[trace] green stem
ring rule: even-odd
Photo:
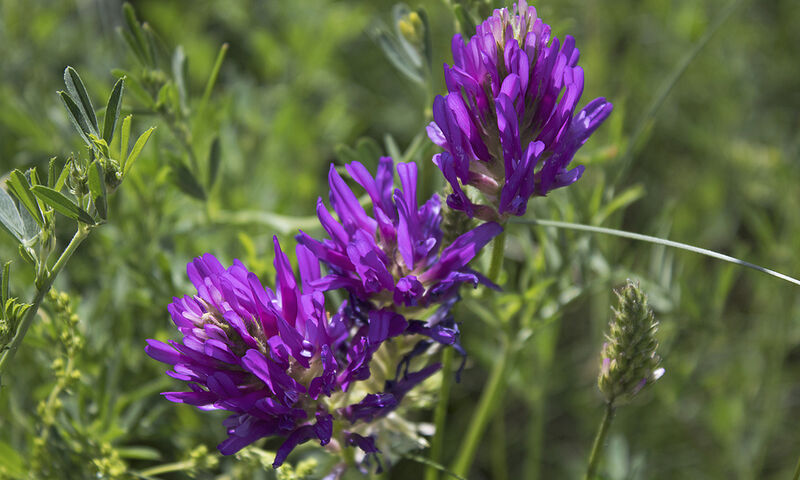
[[[607,402],[605,413],[594,441],[590,456],[586,474],[583,480],[592,480],[596,473],[597,468],[605,446],[605,442],[613,417],[615,409],[613,402]]]
[[[545,226],[606,234],[677,248],[697,253],[713,258],[756,270],[794,284],[800,286],[800,280],[778,272],[723,254],[710,250],[683,243],[646,235],[620,230],[575,223],[549,220],[527,219],[516,219],[511,222],[516,223]]]
[[[493,439],[491,446],[492,480],[509,480],[507,452],[507,441],[506,443],[507,432],[504,415],[502,413],[495,416],[491,432]]]
[[[150,468],[139,472],[138,474],[146,477],[150,477],[167,473],[186,470],[195,467],[195,462],[192,460],[185,460],[185,461],[170,463]]]
[[[453,348],[445,348],[442,354],[442,377],[437,404],[434,415],[435,432],[431,440],[430,455],[430,460],[437,464],[441,463],[442,453],[444,441],[444,435],[450,389],[452,382],[452,374],[453,352]],[[425,476],[425,480],[437,480],[439,477],[439,470],[434,466],[429,464],[426,469]]]
[[[507,342],[504,341],[502,355],[495,367],[482,395],[481,402],[477,408],[478,414],[473,417],[468,436],[462,441],[461,453],[454,465],[465,464],[464,470],[468,469],[472,461],[472,454],[465,458],[464,447],[471,449],[473,454],[497,401],[503,386],[508,353]],[[451,381],[450,374],[453,355],[452,349],[446,349],[443,355],[443,375],[439,398],[434,417],[436,430],[431,445],[430,459],[433,464],[439,464],[442,453],[447,410]],[[493,282],[497,282],[501,270],[505,246],[505,230],[494,241],[488,278]],[[437,480],[440,472],[433,465],[429,464],[425,474],[425,480]],[[463,476],[467,472],[459,471],[454,466],[453,470],[456,475]],[[474,438],[470,439],[469,435],[473,434]]]
[[[800,480],[800,460],[798,460],[792,480]]]
[[[505,230],[495,237],[488,277],[491,281],[497,283],[502,266],[504,255],[506,234]]]
[[[510,346],[504,337],[500,353],[484,389],[466,434],[459,448],[459,454],[451,469],[456,475],[464,477],[469,470],[486,427],[494,412],[497,405],[502,402],[501,396],[506,383],[506,368],[510,354]]]
[[[50,289],[55,279],[59,273],[64,267],[78,247],[88,235],[91,227],[80,224],[77,231],[50,271],[49,274],[38,291],[32,303],[32,307],[28,310],[19,325],[15,335],[0,358],[0,376],[3,373],[15,355],[36,315],[43,299]]]

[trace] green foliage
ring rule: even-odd
[[[172,329],[165,305],[190,291],[184,264],[204,252],[243,260],[263,278],[271,274],[271,234],[289,238],[298,228],[315,229],[314,201],[325,192],[327,164],[357,159],[372,169],[381,153],[420,163],[421,197],[441,190],[441,179],[428,160],[435,151],[424,135],[433,94],[445,93],[441,70],[454,31],[468,32],[493,6],[484,1],[418,2],[394,9],[391,1],[205,2],[143,0],[122,9],[83,1],[6,0],[0,3],[0,99],[0,171],[9,173],[0,192],[0,252],[6,261],[22,253],[11,280],[4,272],[0,344],[7,346],[24,318],[32,317],[24,342],[3,372],[0,393],[0,478],[246,478],[273,479],[279,474],[268,469],[277,445],[266,442],[231,459],[218,456],[214,446],[222,440],[221,415],[170,404],[157,393],[178,388],[143,351],[145,338],[167,339]],[[441,465],[451,466],[493,366],[506,347],[506,376],[467,478],[576,478],[582,473],[603,403],[596,389],[597,360],[614,288],[637,277],[659,319],[660,351],[669,373],[616,417],[601,472],[604,478],[790,478],[800,450],[796,424],[800,303],[794,285],[684,251],[582,232],[518,224],[509,227],[500,294],[468,289],[455,312],[469,356],[461,383],[453,383]],[[800,12],[791,0],[741,4],[677,77],[673,73],[726,9],[726,0],[626,0],[616,3],[541,0],[532,3],[557,36],[575,35],[586,76],[584,101],[603,94],[616,104],[614,114],[577,155],[587,172],[575,186],[532,201],[529,217],[624,229],[712,248],[794,276],[800,271],[800,219],[795,213],[800,190],[797,77]],[[294,479],[316,461],[315,478],[332,466],[330,458],[309,445],[280,474]],[[92,232],[55,279],[52,269],[80,223]],[[81,319],[72,326],[60,301],[33,301],[48,281],[69,294],[68,310]],[[383,478],[418,478],[425,466],[408,458],[397,463]],[[487,272],[491,254],[485,252],[477,269]],[[668,92],[653,115],[648,113],[662,91]]]

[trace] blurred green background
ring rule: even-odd
[[[382,145],[388,133],[403,150],[422,132],[429,113],[430,93],[397,72],[368,33],[378,22],[391,23],[392,1],[325,0],[200,2],[143,0],[134,2],[139,19],[149,23],[170,50],[181,44],[188,59],[187,87],[193,99],[200,98],[221,43],[230,45],[207,110],[193,140],[199,157],[206,158],[214,135],[220,137],[220,177],[204,202],[185,194],[171,180],[168,155],[180,155],[180,147],[163,120],[127,94],[123,112],[133,112],[135,133],[159,125],[131,178],[112,199],[113,218],[84,244],[55,285],[72,296],[86,343],[77,360],[82,377],[64,396],[58,436],[38,455],[33,447],[40,419],[35,406],[53,390],[53,325],[41,320],[29,333],[0,392],[0,478],[51,464],[58,478],[86,478],[115,462],[124,465],[120,479],[157,464],[183,461],[201,444],[213,452],[223,433],[217,416],[167,402],[157,393],[177,387],[143,351],[144,339],[174,336],[165,308],[173,296],[189,292],[183,265],[194,256],[210,251],[226,262],[238,257],[262,277],[271,275],[271,235],[289,239],[295,224],[279,224],[262,214],[313,216],[316,197],[326,195],[326,171],[341,145],[355,146],[364,136]],[[665,377],[617,414],[602,471],[607,479],[788,479],[800,454],[800,289],[774,278],[693,254],[615,238],[548,228],[511,225],[505,283],[524,287],[495,297],[496,310],[482,316],[471,291],[457,313],[470,357],[461,383],[453,386],[444,454],[445,464],[452,460],[503,337],[517,338],[503,402],[484,438],[469,479],[579,478],[604,406],[595,384],[612,291],[629,277],[642,281],[658,316]],[[795,0],[742,1],[674,82],[670,80],[729,7],[721,0],[542,0],[533,4],[558,37],[575,36],[587,78],[582,104],[601,94],[616,104],[612,117],[582,149],[575,161],[588,165],[582,180],[571,187],[535,201],[530,216],[594,224],[665,237],[716,250],[793,275],[800,275],[800,28],[800,7]],[[76,67],[94,98],[105,99],[115,80],[111,69],[135,70],[135,62],[115,29],[123,23],[120,2],[99,0],[1,0],[0,11],[0,172],[46,165],[53,155],[61,161],[82,148],[57,96],[65,65]],[[440,65],[450,60],[449,44],[457,24],[446,1],[409,2],[428,11],[433,42],[432,93],[445,93]],[[273,478],[274,474],[227,459],[213,468],[192,470],[195,478]],[[2,259],[14,259],[13,295],[30,299],[32,275],[6,235],[0,242]],[[418,478],[424,467],[412,459],[401,461],[385,478]],[[415,158],[425,162],[436,150],[425,142]],[[184,470],[157,478],[189,478]],[[64,222],[62,245],[71,233]]]

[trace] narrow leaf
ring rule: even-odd
[[[227,51],[229,47],[228,43],[223,43],[221,46],[215,61],[214,65],[207,81],[201,101],[199,110],[200,112],[204,111],[207,104],[210,98],[211,93],[215,84],[224,59]]]
[[[18,170],[14,170],[9,176],[6,183],[11,188],[12,192],[20,201],[30,213],[39,226],[43,228],[44,224],[43,216],[37,201],[31,192],[31,188],[28,180],[22,172]]]
[[[400,44],[398,40],[389,35],[384,29],[373,31],[372,35],[375,41],[383,51],[388,60],[402,73],[411,80],[417,83],[424,84],[424,79],[420,73],[418,68],[413,65],[414,61],[409,56],[404,47]]]
[[[72,163],[72,159],[69,159],[65,164],[56,181],[51,187],[52,188],[57,191],[61,191],[66,182],[67,177],[69,176],[70,170]]]
[[[433,53],[433,49],[430,25],[427,13],[425,9],[420,6],[416,11],[420,18],[423,24],[424,33],[423,44],[423,53],[425,57],[427,70],[430,71],[432,66]]]
[[[99,162],[96,160],[88,167],[88,185],[93,202],[100,218],[105,219],[107,218],[107,196],[103,169]]]
[[[56,211],[69,218],[91,225],[95,224],[94,219],[85,211],[60,192],[54,190],[44,186],[38,185],[31,188],[31,191],[42,201],[51,207]]]
[[[22,217],[24,236],[24,243],[28,244],[28,242],[36,237],[43,229],[40,227],[26,208],[21,208],[19,211],[20,216]]]
[[[23,243],[24,233],[24,227],[22,219],[11,196],[4,189],[0,188],[0,223],[5,230],[19,241]]]
[[[114,86],[108,101],[105,113],[103,131],[103,138],[109,145],[113,137],[114,130],[120,114],[125,77],[123,77],[118,80]]]
[[[221,153],[220,150],[220,142],[218,137],[215,137],[211,145],[209,154],[208,167],[209,176],[208,181],[208,189],[210,190],[215,184],[220,164]]]
[[[126,88],[140,101],[148,108],[153,109],[155,101],[150,94],[133,75],[131,75],[128,71],[120,69],[113,69],[111,73],[118,78],[125,78]]]
[[[117,30],[122,37],[125,42],[133,52],[136,58],[140,63],[141,65],[146,66],[147,64],[147,60],[145,54],[142,50],[132,33],[124,28],[118,27]]]
[[[10,275],[11,261],[9,261],[4,264],[2,275],[2,278],[0,278],[0,304],[4,306],[9,296],[9,283]]]
[[[187,98],[187,89],[185,80],[187,75],[188,68],[187,64],[187,60],[183,50],[182,46],[178,46],[175,50],[172,59],[172,73],[178,92],[181,109],[185,111],[187,108],[186,104]]]
[[[72,98],[77,102],[92,129],[92,133],[99,137],[99,131],[98,124],[92,103],[83,83],[76,70],[68,66],[64,72],[64,79],[67,90]]]
[[[149,460],[153,461],[161,459],[161,455],[159,451],[150,447],[144,446],[133,446],[129,447],[121,447],[116,450],[122,458],[142,460]]]
[[[463,34],[469,35],[469,32],[473,32],[476,30],[476,26],[475,22],[472,18],[468,11],[460,4],[456,4],[453,8],[453,12],[455,16],[458,23],[459,31]]]
[[[121,132],[120,145],[120,149],[118,157],[117,157],[124,168],[124,165],[128,154],[131,125],[132,115],[127,115],[123,120]]]
[[[135,43],[144,58],[143,58],[145,65],[154,66],[152,57],[149,54],[149,49],[142,30],[134,9],[130,3],[127,2],[123,4],[123,12],[126,24],[135,41]]]
[[[61,91],[58,93],[67,110],[70,121],[87,144],[91,146],[93,143],[89,137],[92,133],[91,129],[79,107],[68,93]]]
[[[186,194],[199,200],[206,200],[206,194],[202,185],[195,176],[183,163],[177,162],[172,166],[173,181],[178,188]]]
[[[141,152],[148,140],[150,136],[155,129],[155,127],[152,127],[143,133],[139,137],[135,143],[133,148],[130,154],[127,158],[124,163],[123,170],[123,177],[126,175]]]
[[[53,189],[56,179],[56,172],[57,168],[56,161],[56,157],[52,157],[49,162],[48,167],[47,186]]]

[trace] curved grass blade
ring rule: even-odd
[[[511,219],[512,223],[547,226],[559,228],[605,234],[677,248],[688,251],[701,254],[706,256],[752,269],[772,276],[793,284],[800,286],[800,280],[764,267],[733,257],[710,250],[683,243],[641,234],[620,230],[575,223],[549,220],[527,219]]]

